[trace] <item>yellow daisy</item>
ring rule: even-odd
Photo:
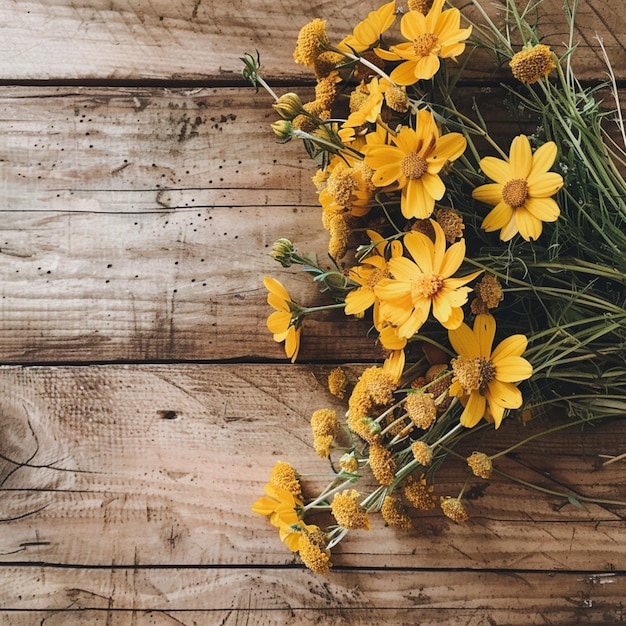
[[[365,161],[374,171],[371,182],[378,187],[386,187],[396,183],[398,188],[402,189],[401,200],[402,214],[408,219],[412,218],[425,219],[432,214],[436,200],[440,200],[445,192],[445,186],[439,175],[445,164],[458,158],[466,149],[466,139],[459,133],[448,133],[441,137],[433,115],[423,108],[416,115],[416,130],[404,125],[396,136],[391,137],[392,145],[373,142],[364,147]]]
[[[479,272],[456,278],[452,277],[462,264],[466,248],[464,238],[446,249],[445,235],[437,222],[431,220],[435,235],[434,242],[424,234],[414,231],[407,233],[404,238],[404,245],[413,260],[406,257],[394,257],[389,260],[388,267],[394,278],[381,280],[375,288],[375,294],[381,301],[380,305],[382,317],[396,327],[399,337],[410,338],[418,331],[427,319],[432,308],[433,316],[446,328],[451,329],[459,326],[463,319],[462,307],[466,302],[471,288],[464,286],[481,273]]]
[[[293,363],[296,359],[299,352],[301,331],[300,322],[301,318],[299,314],[302,309],[293,301],[284,287],[279,281],[270,277],[264,277],[263,282],[268,291],[267,302],[276,310],[268,317],[267,326],[272,333],[275,341],[280,342],[285,341],[285,354]]]
[[[385,256],[386,241],[373,231],[367,231],[373,241],[382,241],[375,249],[375,253],[362,260],[360,264],[350,269],[348,277],[360,286],[347,294],[345,300],[346,306],[344,310],[347,315],[360,315],[373,306],[373,320],[375,328],[380,331],[382,327],[379,311],[379,301],[375,294],[374,288],[382,279],[391,277]],[[390,257],[394,258],[402,255],[402,244],[396,240],[389,243]]]
[[[384,59],[393,61],[403,60],[390,74],[391,80],[400,85],[411,85],[422,79],[430,79],[439,70],[441,58],[454,58],[463,53],[465,46],[465,41],[471,33],[472,28],[460,29],[460,11],[455,8],[442,11],[445,0],[436,0],[426,15],[417,10],[408,11],[401,20],[401,33],[408,41],[391,47],[389,51],[377,49],[376,53]]]
[[[508,241],[518,232],[526,240],[536,240],[542,233],[543,223],[556,221],[561,211],[556,202],[551,197],[563,187],[563,178],[557,173],[547,171],[552,167],[557,155],[557,145],[553,142],[548,142],[539,147],[533,155],[528,137],[519,134],[511,143],[509,162],[495,157],[486,157],[480,160],[480,166],[484,173],[495,182],[486,184],[474,189],[472,195],[475,199],[490,205],[495,205],[482,222],[482,228],[489,232],[499,230],[501,241]]]
[[[395,20],[395,0],[394,0],[383,5],[376,10],[370,12],[366,18],[356,25],[352,34],[343,39],[337,46],[338,49],[348,53],[361,53],[368,49],[379,41],[382,34],[389,29]]]
[[[475,426],[483,417],[499,428],[506,409],[516,409],[522,405],[522,395],[515,383],[528,379],[532,374],[532,365],[521,356],[527,345],[527,338],[521,334],[512,335],[502,341],[492,350],[496,327],[495,319],[489,314],[478,314],[475,319],[472,330],[464,322],[456,329],[449,330],[449,340],[459,357],[452,360],[454,378],[449,390],[450,395],[461,398],[465,406],[460,418],[461,424],[469,428]]]

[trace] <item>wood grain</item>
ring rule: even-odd
[[[292,56],[299,29],[314,18],[325,18],[331,39],[337,42],[350,33],[355,25],[381,3],[373,0],[330,3],[320,0],[303,3],[263,0],[248,2],[237,0],[211,2],[199,0],[152,0],[103,2],[99,0],[29,0],[3,3],[0,12],[4,55],[0,70],[0,79],[7,81],[40,80],[162,80],[240,82],[240,55],[256,49],[262,52],[265,75],[291,83],[311,78],[306,69],[294,64]],[[579,46],[575,56],[581,78],[600,79],[606,70],[595,34],[602,36],[613,65],[623,79],[626,66],[626,20],[621,12],[602,0],[579,2],[579,13],[574,40]],[[543,0],[540,30],[560,55],[564,53],[563,44],[568,38],[562,0]],[[478,57],[470,75],[489,79],[490,72]],[[483,2],[484,9],[497,20],[498,8],[496,3]],[[471,15],[469,0],[454,0],[453,4]],[[519,2],[521,9],[528,4],[525,0]]]
[[[281,566],[297,562],[278,540],[275,528],[250,510],[277,459],[288,460],[302,474],[304,487],[311,496],[333,476],[327,463],[313,453],[308,421],[313,411],[326,407],[342,410],[342,404],[325,390],[328,368],[307,366],[215,365],[51,367],[4,367],[0,373],[2,419],[13,435],[2,440],[2,479],[0,561],[84,566]],[[565,499],[546,496],[496,477],[488,482],[473,480],[468,501],[471,523],[456,526],[436,510],[415,514],[416,532],[408,535],[386,528],[377,516],[370,532],[355,532],[336,549],[335,565],[348,567],[451,568],[472,569],[618,571],[624,568],[619,548],[626,539],[623,509],[593,505],[558,509]],[[533,443],[525,453],[500,460],[497,469],[557,491],[624,500],[621,463],[602,466],[599,454],[620,454],[625,425],[616,424],[586,431],[564,431]],[[436,495],[456,495],[467,476],[465,462],[450,460],[449,469],[437,475]],[[492,453],[525,436],[512,421],[507,427],[480,441],[481,449]],[[468,442],[468,455],[478,440]]]

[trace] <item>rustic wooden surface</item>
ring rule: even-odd
[[[416,516],[416,531],[407,536],[384,528],[378,519],[369,533],[354,533],[336,549],[333,572],[323,579],[307,571],[281,545],[272,527],[249,511],[277,458],[294,462],[311,489],[329,468],[312,453],[307,420],[314,409],[340,404],[324,391],[329,362],[337,359],[336,335],[342,335],[342,360],[357,364],[380,358],[358,321],[331,314],[306,323],[299,365],[289,365],[267,331],[263,274],[278,276],[294,295],[313,303],[319,297],[307,278],[283,271],[266,254],[277,236],[290,236],[302,251],[324,252],[326,245],[310,180],[312,166],[298,144],[276,145],[267,126],[274,118],[269,99],[242,84],[238,56],[258,47],[266,73],[285,90],[310,84],[310,77],[290,60],[298,29],[314,16],[328,19],[329,31],[344,35],[377,2],[310,2],[302,6],[286,2],[43,0],[1,3],[0,124],[0,363],[0,496],[0,625],[57,625],[354,624],[614,624],[626,622],[626,509],[592,505],[579,509],[498,478],[477,485],[468,504],[471,522],[459,527],[435,512]],[[624,499],[624,462],[602,466],[603,456],[624,453],[626,424],[559,432],[500,462],[501,470],[552,489]],[[626,78],[626,17],[603,0],[580,2],[578,67],[584,79],[601,79],[605,68],[594,36],[601,35],[621,81]],[[561,0],[546,0],[545,33],[556,43],[565,39]],[[438,483],[438,494],[452,493],[465,478],[463,467],[452,465]],[[491,77],[475,66],[473,89],[488,93]],[[500,442],[514,441],[517,425],[509,424],[499,432]]]

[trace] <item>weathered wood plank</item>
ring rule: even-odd
[[[247,51],[261,50],[267,75],[291,82],[310,76],[305,69],[293,62],[292,55],[299,29],[313,18],[327,19],[329,35],[335,43],[349,33],[356,24],[381,3],[373,0],[362,2],[347,0],[332,4],[319,0],[297,4],[265,0],[205,2],[198,0],[184,0],[174,3],[163,0],[101,2],[97,0],[3,2],[0,12],[4,55],[0,71],[0,80],[73,80],[80,79],[234,81],[240,78],[240,56]],[[626,18],[603,0],[580,2],[578,24],[575,40],[580,45],[575,58],[583,78],[599,79],[603,74],[605,67],[595,35],[600,34],[616,69],[623,78],[626,66]],[[542,33],[557,46],[568,39],[562,0],[545,0],[542,4]],[[475,76],[490,76],[477,59],[473,72]],[[454,0],[453,4],[469,14],[469,0]],[[494,18],[498,10],[494,3],[483,1],[484,7]],[[524,0],[519,2],[520,8],[529,4]]]
[[[5,583],[0,625],[4,616],[12,626],[28,623],[22,619],[29,617],[36,623],[35,616],[46,615],[45,624],[120,624],[130,624],[133,618],[147,624],[240,624],[251,618],[255,625],[319,624],[321,620],[340,625],[369,623],[434,625],[443,623],[484,624],[571,624],[580,620],[592,624],[616,624],[622,621],[626,580],[622,574],[552,573],[522,572],[517,573],[481,572],[402,571],[382,572],[346,570],[321,578],[303,570],[267,569],[117,569],[91,570],[87,578],[82,570],[73,569],[2,567]]]
[[[44,563],[77,566],[278,566],[297,563],[268,522],[250,511],[277,459],[293,462],[311,496],[332,477],[328,465],[312,451],[308,420],[314,409],[341,406],[324,388],[328,367],[239,365],[105,366],[62,368],[1,368],[0,373],[0,408],[5,433],[1,441],[2,462],[0,512],[0,561],[6,563]],[[562,502],[498,478],[485,482],[476,479],[467,504],[471,522],[457,526],[436,510],[415,514],[416,530],[408,535],[385,527],[378,516],[373,518],[371,531],[353,534],[341,543],[332,559],[337,567],[460,568],[478,569],[615,571],[623,569],[623,547],[626,535],[622,510],[599,506],[555,508]],[[516,456],[498,461],[497,468],[550,489],[624,500],[621,463],[601,467],[599,454],[623,453],[624,422],[583,432],[563,431],[546,439],[540,438]],[[452,462],[437,475],[436,495],[456,495],[468,474],[464,461]],[[520,439],[513,422],[479,445],[491,453]]]
[[[273,342],[263,322],[269,313],[261,278],[268,273],[284,281],[294,298],[306,304],[321,303],[315,286],[297,271],[290,274],[267,256],[272,244],[278,237],[289,236],[302,252],[313,252],[324,260],[329,236],[320,226],[320,211],[310,177],[316,169],[298,142],[277,146],[268,125],[275,117],[268,98],[249,89],[168,90],[164,89],[41,88],[1,88],[0,94],[0,176],[4,189],[0,204],[0,283],[3,287],[0,314],[0,361],[7,363],[142,360],[208,360],[242,358],[283,358],[282,348]],[[336,314],[306,319],[301,358],[311,360],[337,359],[334,343],[341,336],[343,360],[362,360],[381,356],[361,322]],[[477,92],[498,137],[511,132],[493,91]]]

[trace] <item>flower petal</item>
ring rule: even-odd
[[[529,378],[532,374],[533,370],[532,366],[524,357],[513,356],[501,358],[494,364],[495,372],[495,377],[502,382],[516,383]]]
[[[516,334],[508,337],[500,342],[493,351],[491,355],[492,363],[497,366],[500,360],[513,356],[521,356],[526,349],[528,342],[527,338],[522,334]]]
[[[480,166],[485,175],[497,183],[504,184],[513,179],[511,164],[501,159],[494,157],[484,157],[480,162]]]
[[[510,164],[512,172],[512,179],[522,179],[526,180],[530,172],[533,165],[533,156],[529,140],[526,135],[519,135],[512,140],[510,151]]]
[[[532,158],[532,166],[527,177],[529,182],[539,176],[546,173],[553,165],[557,155],[557,147],[555,143],[550,140],[538,148],[535,152]]]
[[[514,211],[506,202],[502,201],[491,210],[484,219],[481,226],[485,231],[490,232],[504,228],[510,221],[514,215]]]
[[[460,417],[460,421],[462,425],[468,428],[474,427],[483,417],[486,409],[486,399],[477,392],[472,392],[469,396],[463,412]]]
[[[526,241],[537,240],[541,235],[543,227],[543,222],[523,207],[516,210],[516,220],[517,228],[520,234]]]
[[[479,347],[479,356],[491,360],[491,351],[496,329],[496,323],[495,318],[490,314],[484,313],[476,316],[473,326],[473,331],[476,337]]]
[[[463,323],[457,328],[449,331],[448,334],[451,345],[458,355],[469,358],[475,358],[480,356],[480,347],[476,336],[467,324]]]
[[[552,222],[557,220],[560,214],[560,209],[557,203],[551,198],[533,198],[531,197],[526,200],[524,207],[535,217],[545,222]]]
[[[352,315],[362,313],[374,304],[375,298],[374,292],[372,288],[368,286],[363,286],[348,293],[345,298],[345,303],[346,305],[344,311],[346,315]]]
[[[512,409],[519,408],[522,404],[522,395],[520,390],[514,385],[510,383],[500,381],[495,379],[488,383],[485,394],[490,404],[495,404],[501,407]]]
[[[502,202],[502,193],[503,185],[499,183],[490,183],[478,187],[473,190],[472,195],[473,198],[481,202],[494,206],[501,202]]]
[[[430,273],[435,270],[433,263],[435,248],[434,243],[425,235],[415,231],[411,231],[404,236],[404,245],[422,273]],[[389,262],[389,266],[391,270],[391,263],[396,260],[392,258]]]
[[[553,172],[547,172],[529,179],[527,180],[529,197],[542,198],[546,198],[552,196],[560,190],[563,185],[563,179],[560,174]]]

